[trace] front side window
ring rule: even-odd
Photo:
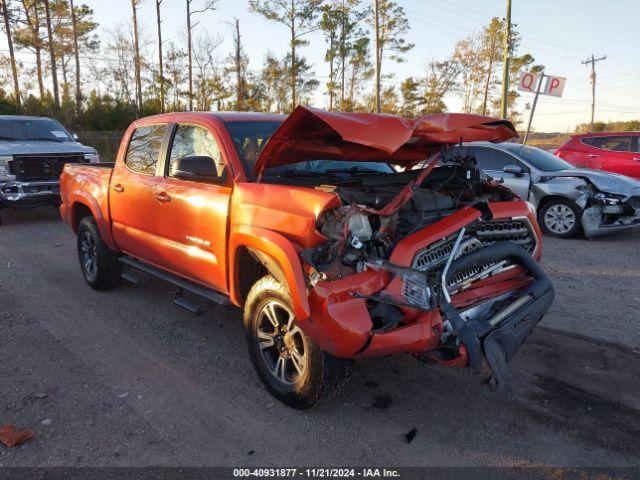
[[[163,124],[161,125],[151,125],[138,127],[134,132],[130,141],[125,159],[125,164],[134,172],[150,175],[155,174],[157,164],[166,134],[167,126]]]
[[[214,162],[214,167],[215,171],[209,172],[215,177],[224,178],[225,166],[218,143],[213,134],[207,128],[194,125],[181,124],[177,126],[171,149],[169,161],[169,176],[173,176],[177,160],[184,157],[197,156],[210,157]]]
[[[474,152],[474,156],[478,163],[478,168],[482,170],[502,171],[505,166],[511,164],[517,164],[517,161],[510,155],[496,149],[486,148],[476,148]]]
[[[582,138],[582,142],[590,146],[606,150],[615,151],[628,152],[631,150],[632,136],[603,136],[601,137]]]

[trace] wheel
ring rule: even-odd
[[[553,199],[543,205],[539,212],[538,219],[540,225],[544,232],[563,238],[570,238],[576,236],[581,229],[580,220],[582,214],[580,208],[574,203],[568,200],[562,199]]]
[[[94,290],[106,290],[118,286],[121,282],[122,265],[118,260],[118,255],[106,246],[101,237],[96,223],[93,217],[88,216],[81,219],[78,226],[77,237],[77,247],[81,270],[86,281]]]
[[[256,282],[248,294],[244,311],[244,319],[247,335],[249,354],[258,375],[269,392],[284,404],[297,409],[305,409],[337,393],[344,384],[349,375],[350,362],[333,357],[323,351],[296,325],[290,296],[285,286],[271,276],[266,276]]]

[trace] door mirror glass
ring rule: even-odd
[[[194,155],[179,158],[174,160],[171,166],[171,176],[187,180],[204,181],[214,181],[218,182],[222,179],[218,174],[218,170],[215,161],[210,156],[198,156]],[[224,171],[222,177],[224,177]]]
[[[503,167],[503,172],[506,173],[512,174],[516,176],[522,176],[524,173],[523,169],[519,166],[514,164],[508,164]]]
[[[72,132],[72,138],[76,141],[80,140],[79,139],[78,134],[74,132],[73,134]]]

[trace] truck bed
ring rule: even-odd
[[[113,170],[115,163],[104,163],[90,164],[66,164],[60,178],[60,190],[62,202],[61,207],[61,214],[64,221],[75,229],[75,207],[77,203],[89,204],[95,218],[102,233],[107,233],[102,230],[109,230],[110,217],[109,212],[109,187]]]

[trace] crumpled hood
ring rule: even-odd
[[[501,142],[517,136],[513,125],[505,120],[485,116],[450,113],[428,115],[415,119],[409,119],[383,114],[329,112],[299,105],[287,118],[270,138],[255,163],[254,172],[258,174],[265,168],[311,160],[377,161],[404,166],[410,166],[425,159],[442,146],[471,141],[482,141]]]
[[[618,174],[596,170],[578,168],[574,169],[555,172],[546,172],[544,176],[548,178],[561,177],[572,177],[583,178],[591,182],[597,188],[603,192],[626,195],[638,195],[640,187],[640,181]]]
[[[94,153],[95,149],[76,142],[37,141],[28,140],[20,141],[12,141],[0,140],[0,156],[8,155],[25,154],[78,153]]]

